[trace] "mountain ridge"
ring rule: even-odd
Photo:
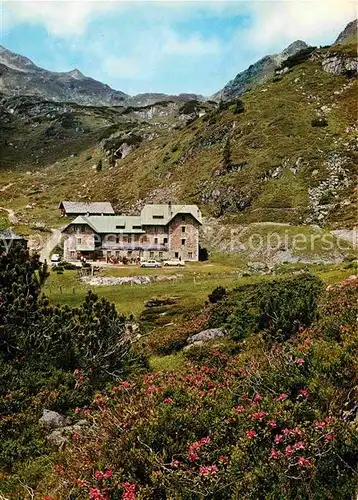
[[[273,76],[282,63],[299,52],[310,47],[303,40],[296,40],[280,52],[276,54],[266,55],[239,73],[220,90],[213,95],[213,98],[218,99],[228,100],[242,95],[256,85],[263,83]]]
[[[172,100],[188,101],[193,100],[202,100],[204,96],[186,93],[176,95],[170,95],[162,93],[144,93],[133,96],[112,88],[108,85],[85,75],[77,68],[64,72],[53,72],[40,67],[35,64],[28,57],[15,53],[0,44],[0,91],[8,95],[23,95],[36,96],[44,99],[63,102],[72,102],[83,105],[98,106],[145,106],[153,104],[159,101]]]

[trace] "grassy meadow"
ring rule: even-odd
[[[231,289],[240,285],[273,279],[304,268],[308,269],[329,284],[336,283],[356,272],[352,266],[346,268],[347,264],[321,265],[310,265],[294,264],[281,266],[281,273],[263,275],[257,274],[241,277],[241,272],[229,258],[227,264],[223,257],[223,263],[213,262],[196,263],[182,268],[143,269],[129,266],[122,268],[108,269],[104,272],[103,276],[178,275],[177,279],[170,281],[162,281],[143,285],[129,284],[110,286],[92,286],[82,283],[78,277],[77,271],[65,271],[61,274],[51,271],[50,276],[46,283],[44,291],[52,303],[57,303],[61,305],[78,306],[83,300],[86,294],[90,290],[114,303],[119,311],[124,314],[138,316],[145,308],[145,302],[152,297],[165,296],[174,296],[179,298],[178,302],[182,311],[190,312],[199,309],[213,289],[220,285],[226,288]]]

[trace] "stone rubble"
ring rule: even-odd
[[[153,275],[142,276],[122,277],[101,277],[81,276],[81,281],[87,285],[94,286],[112,286],[128,284],[133,285],[145,285],[157,282],[173,281],[182,278],[183,274],[175,274],[173,275],[167,275],[163,276]]]

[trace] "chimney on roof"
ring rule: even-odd
[[[168,203],[169,213],[170,217],[172,214],[172,204],[171,199]]]

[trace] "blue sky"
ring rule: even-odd
[[[2,14],[1,44],[13,51],[27,56],[40,66],[53,71],[68,71],[74,68],[115,88],[130,94],[155,91],[169,93],[191,92],[210,95],[221,88],[240,71],[265,54],[279,51],[296,39],[303,39],[308,43],[316,45],[332,43],[344,26],[357,15],[355,4],[344,0],[283,0],[278,2],[254,1],[227,1],[143,2],[106,0],[92,1],[81,0],[69,2],[60,0],[43,1],[29,0],[1,0]]]

